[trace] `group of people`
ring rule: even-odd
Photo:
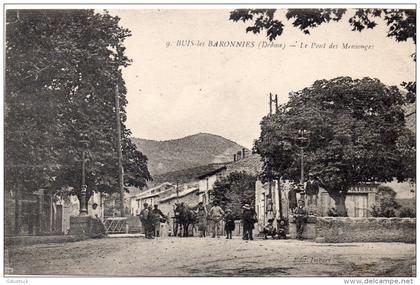
[[[272,219],[268,219],[267,224],[263,229],[262,234],[263,234],[265,239],[267,239],[269,235],[270,236],[274,239],[274,238],[278,237],[278,239],[286,239],[287,229],[287,225],[286,220],[285,220],[281,218],[277,219],[277,229],[274,225],[274,218],[270,218]]]
[[[235,217],[230,209],[223,210],[216,201],[208,212],[202,201],[196,206],[196,219],[199,237],[206,237],[209,224],[212,238],[220,238],[221,232],[221,224],[224,220],[225,227],[226,239],[232,239],[232,234],[235,229]],[[140,211],[139,216],[146,238],[151,239],[160,236],[160,223],[169,221],[168,217],[164,215],[157,205],[152,206],[145,202],[144,208]],[[253,240],[253,233],[254,226],[257,221],[256,213],[249,204],[244,204],[242,208],[243,240]],[[296,238],[302,241],[304,229],[308,214],[303,200],[299,200],[296,207],[292,210],[295,219],[296,229]],[[269,219],[267,224],[264,228],[262,233],[266,239],[269,235],[275,238],[276,234],[279,239],[286,239],[287,227],[287,221],[283,219],[277,219],[277,227],[274,226],[274,219]]]
[[[235,218],[233,214],[231,209],[227,209],[224,211],[216,201],[213,205],[208,212],[202,201],[197,205],[197,217],[199,236],[205,238],[208,224],[209,222],[212,234],[212,238],[219,238],[221,233],[221,224],[223,220],[225,224],[226,239],[232,239],[232,234],[235,229]],[[252,232],[254,225],[257,221],[255,211],[251,209],[250,204],[246,204],[242,207],[243,211],[242,213],[243,229],[243,240],[253,240]]]
[[[140,211],[139,216],[145,235],[146,239],[152,239],[155,237],[159,237],[160,235],[160,226],[161,222],[166,222],[168,221],[168,217],[163,214],[156,204],[155,204],[153,209],[151,205],[147,204],[149,203],[144,203],[143,206],[144,208]]]
[[[295,220],[296,228],[296,239],[303,240],[303,234],[306,222],[307,222],[308,214],[307,209],[304,207],[305,203],[303,199],[297,201],[297,205],[291,209]],[[287,223],[285,219],[279,218],[277,221],[277,228],[274,227],[274,218],[268,220],[268,222],[263,229],[262,233],[265,239],[270,235],[273,239],[277,236],[280,239],[286,239],[287,227]]]

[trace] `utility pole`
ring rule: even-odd
[[[301,172],[300,183],[303,187],[304,183],[304,149],[303,147],[299,148],[301,149]]]
[[[301,196],[302,198],[302,195],[305,195],[304,184],[304,148],[309,146],[309,133],[307,130],[303,129],[299,129],[298,131],[298,135],[299,137],[297,139],[298,146],[300,149],[300,154],[301,162],[300,160],[301,167],[300,184],[302,189]]]
[[[273,113],[273,101],[274,103],[275,111],[274,109],[275,115],[278,111],[278,96],[279,95],[275,94],[274,99],[272,93],[269,94],[270,100],[269,98],[270,115],[274,114]],[[269,187],[269,193],[268,197],[270,198],[272,205],[271,204],[272,210],[274,213],[275,202],[273,198],[272,182],[271,178],[268,185]],[[281,192],[280,185],[280,179],[278,179],[278,184],[277,182],[278,187],[278,191],[279,197],[278,195],[279,201],[279,206],[280,218],[282,218]]]
[[[275,103],[275,113],[279,112],[278,111],[278,97],[276,93],[275,97],[275,101],[274,99]]]
[[[119,96],[118,83],[115,88],[115,103],[116,115],[117,137],[117,142],[118,164],[118,181],[120,196],[120,216],[123,217],[125,216],[124,201],[123,169],[122,160],[122,156],[121,135],[121,130],[120,111]]]
[[[82,149],[82,161],[81,186],[81,190],[79,200],[79,216],[87,216],[88,214],[86,202],[87,202],[86,197],[87,192],[86,177],[86,158],[87,160],[86,154],[89,144],[88,136],[84,133],[82,133],[81,135],[80,133],[80,138],[79,142]]]

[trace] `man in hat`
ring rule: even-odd
[[[232,239],[232,233],[235,228],[235,220],[233,215],[231,209],[227,209],[226,212],[225,219],[224,217],[225,223],[226,239]]]
[[[153,211],[152,209],[153,218],[154,232],[154,236],[159,237],[160,235],[160,227],[161,221],[165,222],[166,220],[167,222],[167,218],[160,209],[159,209],[157,204],[155,204],[154,207]],[[161,219],[162,217],[162,220]]]
[[[151,235],[150,227],[149,222],[151,214],[149,210],[149,206],[148,203],[144,203],[143,205],[144,207],[141,211],[139,215],[140,220],[142,225],[145,236],[148,239],[153,238]]]
[[[220,236],[220,223],[224,216],[224,212],[217,202],[214,202],[213,206],[210,210],[209,212],[210,220],[212,221],[213,229],[212,238],[214,238],[217,236],[218,239]]]
[[[319,182],[317,176],[316,177],[313,173],[309,173],[309,176],[310,178],[306,185],[306,191],[305,191],[308,197],[308,206],[312,204],[316,204],[314,205],[317,206],[318,195],[319,191]]]
[[[299,200],[298,205],[298,207],[296,208],[294,213],[296,226],[296,239],[301,240],[303,240],[303,235],[305,223],[307,219],[308,214],[306,209],[304,206],[304,200]]]
[[[267,225],[265,225],[263,229],[264,239],[267,239],[269,235],[270,236],[274,239],[276,235],[277,234],[273,224],[274,223],[274,219],[272,218],[267,220]]]
[[[254,225],[256,221],[256,214],[254,210],[252,210],[249,204],[245,204],[243,207],[243,239],[246,240],[253,240],[252,231],[254,229]]]

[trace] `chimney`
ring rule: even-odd
[[[241,156],[242,152],[240,151],[238,151],[237,154],[237,161],[241,160]]]
[[[242,158],[245,158],[246,154],[246,150],[244,147],[242,150]]]

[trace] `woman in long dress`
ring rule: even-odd
[[[198,228],[200,237],[204,237],[206,236],[207,220],[207,212],[206,208],[203,204],[203,202],[199,202],[197,209]]]

